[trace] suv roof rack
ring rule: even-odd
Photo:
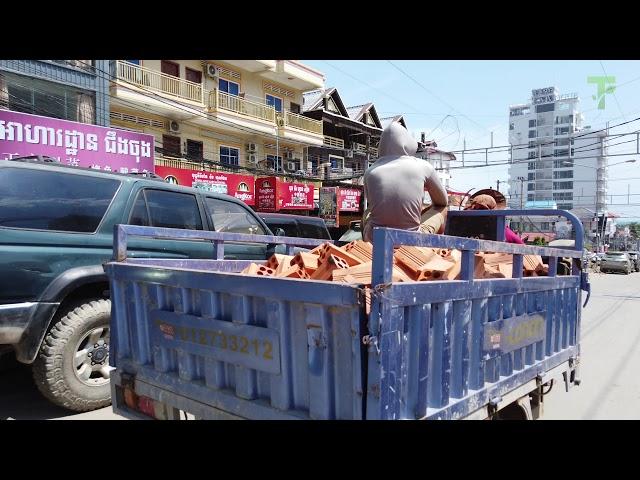
[[[74,167],[60,163],[56,158],[48,156],[38,155],[32,155],[28,156],[20,156],[11,158],[7,160],[28,163],[36,163],[55,164],[58,166],[70,168],[77,168],[79,167]],[[136,172],[134,173],[130,172],[125,174],[118,172],[107,172],[102,170],[100,172],[118,175],[126,175],[146,178],[151,180],[155,180],[165,182],[164,178],[152,172]]]
[[[157,180],[162,182],[166,182],[164,178],[154,173],[150,172],[130,172],[125,175],[144,177],[153,180]]]
[[[29,156],[21,156],[8,159],[8,160],[13,161],[18,161],[32,163],[59,163],[58,160],[52,157],[40,155],[31,155]]]

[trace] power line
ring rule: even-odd
[[[623,112],[619,102],[617,96],[615,92],[615,86],[612,92],[617,105],[619,110],[622,115],[624,120],[626,120],[626,119]],[[599,61],[600,64],[605,75],[605,77],[608,77],[608,75],[602,62],[603,61]]]
[[[415,107],[408,104],[390,95],[386,92],[352,75],[338,67],[324,60],[321,62],[325,63],[335,69],[347,76],[360,83],[365,85],[370,88],[375,90],[381,93],[385,96],[393,100],[398,103],[405,105],[412,109]],[[419,112],[412,111],[411,113],[415,113],[419,114]]]
[[[462,117],[467,118],[471,122],[478,126],[483,130],[488,131],[484,126],[476,122],[448,103],[432,92],[416,79],[390,60],[386,61],[404,75],[415,83],[421,88],[439,101],[447,106],[452,110],[458,112]]]
[[[569,139],[574,139],[592,135],[596,133],[608,130],[631,123],[638,121],[640,117],[633,118],[634,119],[610,126],[606,128],[595,130],[590,130],[589,132],[585,132],[578,135],[571,135]],[[518,144],[510,144],[492,147],[493,149],[504,148],[510,150],[522,150],[532,148],[534,148],[527,143],[522,143]],[[478,147],[478,148],[459,150],[453,150],[449,153],[455,154],[463,152],[467,154],[474,151],[482,152],[488,149],[485,147]],[[541,142],[535,145],[540,147],[547,146],[556,145],[556,140],[546,142]],[[628,135],[626,134],[617,134],[620,135]]]

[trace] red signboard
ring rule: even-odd
[[[232,174],[224,172],[209,172],[194,170],[159,166],[155,166],[155,173],[171,183],[197,188],[217,193],[221,193],[233,196],[249,205],[255,205],[254,177],[250,175],[246,175]]]
[[[256,179],[256,185],[255,189],[257,198],[256,205],[258,211],[272,212],[282,210],[314,210],[314,186],[310,184],[290,183],[281,181],[276,177],[264,177]]]
[[[255,182],[256,200],[256,206],[258,211],[271,212],[277,211],[277,192],[278,182],[276,177],[268,177],[266,178],[257,178]]]
[[[339,188],[338,197],[338,207],[340,211],[347,211],[356,212],[360,211],[360,202],[362,191],[357,189]]]

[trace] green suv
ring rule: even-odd
[[[34,379],[40,391],[54,403],[74,411],[86,411],[106,406],[110,403],[109,330],[110,311],[109,286],[102,264],[112,257],[113,232],[115,224],[123,224],[272,235],[265,223],[246,205],[233,197],[170,184],[148,176],[118,174],[23,159],[0,161],[0,312],[0,350],[13,350],[19,362],[32,365]],[[176,258],[216,258],[211,242],[176,242],[133,237],[129,243],[129,255],[135,257]],[[274,245],[225,243],[225,259],[265,260],[273,251]]]

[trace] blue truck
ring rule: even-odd
[[[572,222],[575,234],[575,249],[559,249],[504,243],[505,217],[532,214],[528,211],[504,210],[496,211],[450,212],[448,235],[429,235],[385,228],[374,228],[371,309],[367,315],[365,290],[362,285],[238,275],[249,261],[223,260],[225,244],[240,242],[282,243],[289,249],[319,244],[322,240],[178,230],[124,225],[115,226],[114,259],[105,265],[113,302],[110,364],[113,410],[131,419],[350,419],[533,419],[541,417],[544,398],[555,382],[562,381],[566,390],[579,383],[580,329],[582,290],[589,291],[588,277],[582,266],[582,226],[575,216],[562,210],[536,211],[536,215],[564,216]],[[461,280],[392,283],[393,251],[399,244],[461,250],[462,256]],[[163,239],[213,242],[216,259],[140,259],[127,257],[128,239],[138,236]],[[474,279],[474,253],[482,251],[513,254],[513,278]],[[523,254],[541,255],[549,261],[549,276],[523,277]],[[559,261],[570,264],[569,274],[557,275]],[[474,224],[483,224],[483,234],[475,235],[469,229]],[[454,236],[456,225],[463,225],[464,236]]]

